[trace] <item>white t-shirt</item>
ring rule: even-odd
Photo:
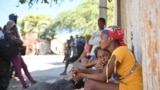
[[[100,31],[95,32],[90,39],[89,42],[90,45],[93,45],[91,50],[90,55],[96,55],[94,53],[94,49],[99,46],[101,45],[99,44],[101,39],[101,34],[102,30],[98,30]]]

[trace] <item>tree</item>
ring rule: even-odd
[[[37,42],[38,44],[37,40],[41,40],[40,38],[44,36],[46,36],[46,33],[45,35],[44,30],[47,34],[49,33],[51,32],[49,32],[47,33],[46,27],[47,28],[51,23],[54,20],[49,17],[44,15],[27,15],[27,16],[23,18],[23,19],[18,22],[21,27],[20,31],[21,31],[23,37],[24,35],[25,39],[24,41],[27,47],[27,53],[30,53],[30,50],[32,50],[31,54],[32,53],[36,51],[34,47],[36,44]],[[51,51],[50,39],[47,39],[46,37],[42,39],[48,40],[46,41],[49,43],[46,43],[40,44],[39,51],[41,54],[49,54],[53,51]],[[30,43],[27,42],[29,41]],[[38,38],[35,38],[36,37]]]
[[[40,2],[42,4],[50,4],[51,7],[53,3],[58,4],[62,3],[64,0],[19,0],[19,3],[22,4],[28,3],[28,6],[31,8],[34,4],[38,4]],[[70,0],[68,1],[72,1],[74,0]]]
[[[59,18],[58,16],[55,20],[55,22],[58,22],[58,24],[53,26],[53,28],[55,28],[58,30],[56,31],[61,30],[67,30],[71,32],[74,31],[78,30],[82,35],[87,34],[91,34],[95,31],[97,30],[97,20],[99,16],[98,16],[99,11],[98,6],[98,0],[94,0],[94,3],[93,0],[86,0],[84,3],[77,8],[73,10],[66,11],[62,13],[60,13]],[[108,12],[107,23],[110,24],[112,23],[113,13],[113,3],[107,3],[109,4],[108,6],[108,10],[107,8]]]
[[[77,8],[76,9],[63,12],[59,15],[60,16],[56,18],[54,23],[58,25],[51,24],[53,25],[48,26],[54,28],[54,31],[65,30],[72,32],[73,31],[77,30],[81,33],[79,34],[92,34],[96,29],[97,31],[97,20],[99,16],[99,8],[97,7],[99,7],[98,3],[99,5],[99,0],[85,0],[84,3]],[[108,14],[107,19],[107,23],[108,25],[112,24],[113,12],[113,2],[110,1],[112,0],[109,0],[107,1],[112,3],[107,3],[108,9],[107,9],[108,11],[107,16]],[[60,3],[64,1],[62,0],[54,0],[49,2],[46,0],[48,3],[52,3],[50,2]],[[48,35],[47,34],[48,30],[45,31],[47,32],[42,32],[45,34],[39,34],[43,36],[40,37],[46,38],[44,37]],[[39,2],[39,0],[29,0],[28,4],[30,2],[35,3]],[[43,2],[44,4],[45,2],[46,1],[42,0]],[[49,37],[54,37],[50,35]],[[50,30],[52,31],[51,28]],[[73,0],[69,0],[71,1]]]
[[[36,32],[38,37],[39,37],[39,36],[44,30],[44,29],[54,20],[49,17],[45,15],[28,15],[26,16],[22,19],[18,21],[18,23],[21,27],[20,31],[21,31],[22,36],[23,36],[28,32],[33,31],[31,32]]]
[[[40,38],[50,40],[54,39],[54,38],[56,34],[56,29],[54,28],[56,24],[55,22],[53,25],[53,23],[49,25],[48,25],[42,33],[41,32]]]
[[[65,0],[19,0],[20,4],[28,3],[29,6],[35,5],[34,4],[39,2],[47,4],[50,4],[48,3],[52,4],[53,2],[57,4],[57,3],[61,3]],[[110,2],[113,0],[108,0]],[[74,0],[69,0],[72,1]],[[95,0],[91,0],[93,1]]]
[[[75,31],[79,31],[79,34],[83,35],[87,34],[91,34],[98,29],[97,24],[97,20],[99,16],[99,10],[98,6],[99,0],[85,0],[83,4],[82,4],[78,7],[72,10],[70,10],[60,13],[57,18],[54,19],[54,22],[51,23],[41,31],[41,30],[37,28],[40,33],[39,32],[38,36],[43,39],[49,40],[53,39],[57,31],[60,31],[65,30],[71,32]],[[111,24],[113,15],[113,3],[109,3],[107,11],[108,10],[107,22],[109,24]],[[33,26],[38,27],[38,25],[40,26],[42,25],[38,24],[40,22],[36,19],[38,18],[32,18],[33,19],[34,20],[30,20],[31,18],[30,18],[23,21],[23,22],[30,21],[35,22],[33,23],[28,25],[28,28]],[[23,30],[20,30],[24,33],[25,31],[23,27],[25,27],[25,24],[23,23],[21,23],[22,27]]]

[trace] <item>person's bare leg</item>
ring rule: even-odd
[[[63,60],[63,64],[66,60],[66,55]]]
[[[66,73],[69,63],[69,58],[67,58],[66,61],[64,71],[59,75],[67,75],[67,73]]]
[[[67,61],[67,58],[70,56],[66,55],[65,56],[63,60],[63,63]]]
[[[109,82],[109,83],[104,82],[100,82],[92,80],[87,80],[84,87],[84,90],[119,90],[119,84],[117,83],[113,83]]]

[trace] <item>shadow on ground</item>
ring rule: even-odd
[[[37,80],[39,82],[45,82],[43,81],[48,82],[54,82],[55,81],[63,78],[68,79],[70,78],[69,74],[67,75],[62,76],[58,75],[64,70],[64,63],[56,62],[52,63],[49,63],[47,64],[56,65],[60,67],[55,67],[50,69],[42,70],[38,70],[31,72],[31,74],[35,80]],[[10,84],[7,90],[23,90],[22,87],[22,86],[19,80],[12,79],[10,82]],[[25,80],[26,78],[27,83],[30,83],[27,79],[25,75],[24,76]],[[68,70],[69,71],[71,67],[71,66],[70,64]]]

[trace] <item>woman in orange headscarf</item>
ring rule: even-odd
[[[126,46],[123,40],[123,38],[124,34],[122,29],[118,27],[114,26],[112,26],[103,30],[101,36],[101,40],[100,44],[102,49],[107,49],[112,53],[111,57],[107,63],[106,67],[105,68],[102,72],[89,74],[90,73],[95,71],[80,70],[80,69],[72,71],[72,76],[75,81],[79,79],[79,77],[89,78],[88,79],[86,82],[84,89],[87,90],[143,90],[142,70],[141,66],[138,64],[133,54]],[[119,83],[110,82],[109,80],[113,74],[115,74],[119,75]]]

